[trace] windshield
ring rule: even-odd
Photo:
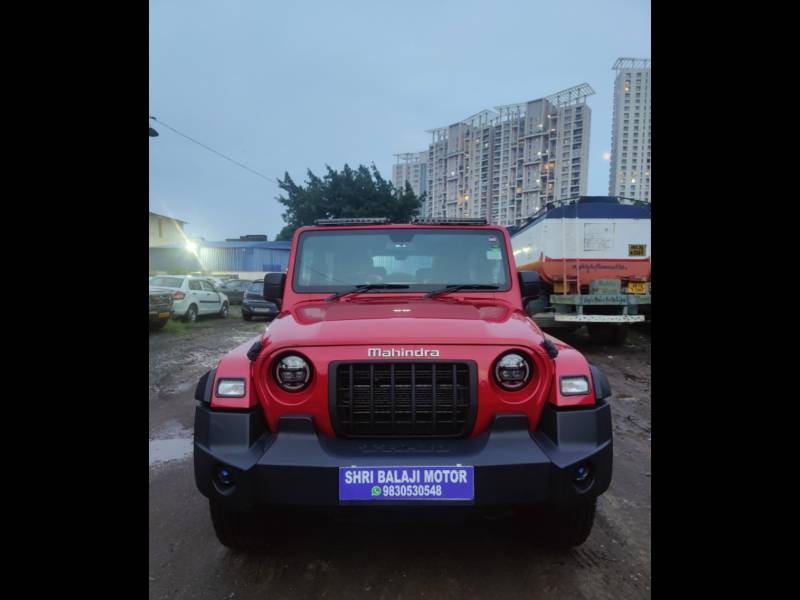
[[[255,294],[262,295],[264,286],[263,280],[261,281],[255,281],[251,283],[248,288],[248,292]]]
[[[293,289],[298,292],[335,292],[366,284],[405,284],[409,286],[408,291],[429,291],[449,285],[465,284],[498,286],[498,290],[510,289],[508,262],[502,234],[492,230],[385,229],[381,230],[369,230],[309,231],[300,236],[293,282]]]
[[[179,277],[155,277],[150,280],[149,285],[157,287],[180,288],[183,282],[183,278]]]

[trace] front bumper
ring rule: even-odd
[[[165,319],[169,319],[173,313],[171,305],[155,306],[154,305],[149,307],[149,321],[154,322],[159,321]]]
[[[610,484],[612,468],[612,447],[610,409],[606,401],[600,401],[595,407],[560,410],[548,405],[544,409],[538,431],[529,433],[527,416],[519,414],[496,415],[490,429],[478,437],[458,440],[353,440],[328,438],[316,433],[311,417],[303,415],[282,417],[277,432],[268,432],[261,406],[245,411],[215,410],[202,403],[197,409],[195,421],[194,460],[196,484],[205,496],[233,509],[242,510],[263,505],[330,507],[352,504],[339,502],[339,466],[449,466],[458,464],[474,466],[474,501],[432,502],[439,506],[550,505],[562,508],[603,493]],[[577,467],[588,463],[594,475],[590,485],[579,488],[574,482]],[[234,487],[222,490],[214,476],[223,465],[232,473]],[[433,504],[422,500],[394,502],[402,506]],[[379,506],[393,505],[385,500]]]
[[[554,318],[556,322],[563,322],[584,324],[585,323],[636,323],[645,321],[645,317],[643,314],[631,315],[603,315],[573,314],[567,314],[555,313]]]

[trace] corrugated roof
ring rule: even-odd
[[[290,250],[291,246],[291,241],[240,241],[195,241],[198,248],[256,248],[276,250]],[[177,243],[175,244],[161,245],[160,248],[184,248],[186,243]]]
[[[171,220],[185,224],[189,224],[189,222],[184,221],[180,219],[174,218],[176,217],[171,217],[157,213],[153,211],[149,211],[149,214],[159,217]]]
[[[253,241],[238,240],[234,241],[209,241],[197,242],[198,247],[234,248],[257,248],[281,250],[282,249],[289,250],[291,247],[291,241]]]

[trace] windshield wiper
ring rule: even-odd
[[[471,284],[457,284],[455,285],[449,285],[444,288],[434,290],[426,294],[425,298],[430,298],[436,296],[462,290],[495,290],[499,289],[499,285]]]
[[[326,301],[329,302],[344,296],[365,291],[379,289],[407,289],[410,285],[400,284],[364,284],[362,285],[358,285],[351,289],[335,293],[327,298]]]

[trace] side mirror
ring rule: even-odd
[[[263,294],[264,299],[275,303],[280,311],[281,308],[286,278],[286,273],[270,273],[265,275]]]
[[[540,296],[541,292],[540,280],[538,272],[534,271],[519,271],[518,274],[523,305],[525,305],[528,301],[536,299]]]

